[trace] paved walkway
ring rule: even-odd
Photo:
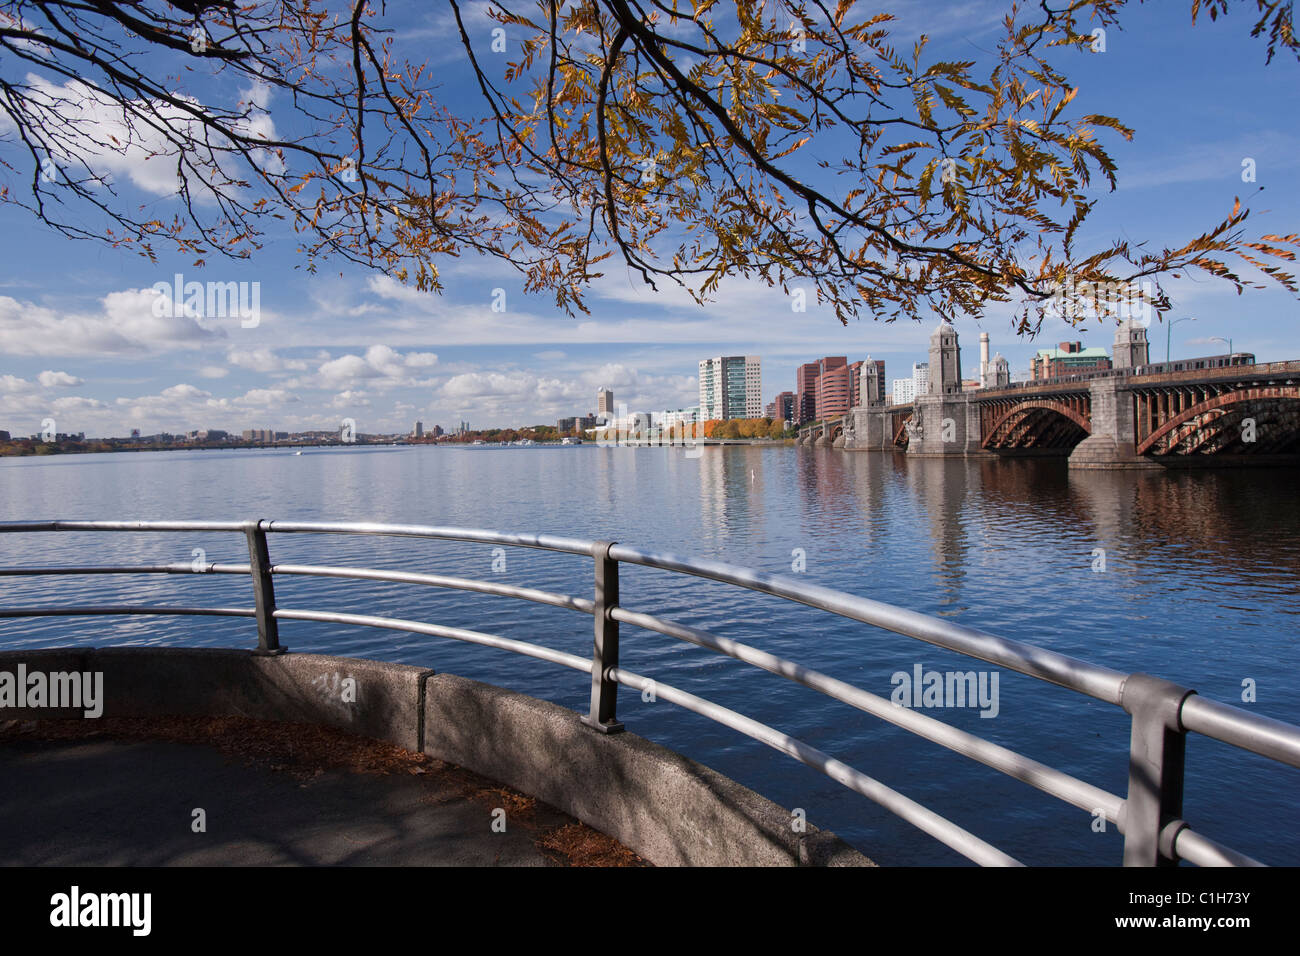
[[[118,729],[78,730],[93,722],[0,722],[0,861],[12,865],[436,865],[481,866],[627,865],[641,862],[619,844],[552,808],[454,766],[379,743],[315,728],[293,728],[226,718],[204,743],[204,719],[186,720],[186,731],[152,734],[135,721],[117,722]],[[207,831],[194,832],[195,809],[202,809]],[[505,832],[494,832],[493,822],[501,819],[504,810]]]

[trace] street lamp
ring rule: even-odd
[[[1232,341],[1230,338],[1226,339],[1222,337],[1218,336],[1214,336],[1210,339],[1225,342],[1229,347],[1229,355],[1233,354]]]
[[[1182,318],[1174,319],[1167,325],[1167,346],[1166,363],[1170,362],[1170,338],[1173,325],[1183,321],[1195,321],[1195,317],[1184,317]]]

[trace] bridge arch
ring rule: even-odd
[[[1092,433],[1091,417],[1073,403],[1044,398],[1032,398],[1015,404],[996,415],[986,429],[980,447],[993,450],[1032,449],[1069,450]]]
[[[1270,385],[1236,389],[1211,397],[1180,412],[1161,425],[1136,446],[1137,454],[1169,455],[1220,452],[1231,446],[1238,452],[1272,453],[1300,451],[1300,385]],[[1261,428],[1257,420],[1254,430],[1255,441],[1244,441],[1243,420],[1252,409],[1259,409],[1254,418],[1262,418],[1282,427],[1270,429]]]
[[[831,447],[836,439],[842,435],[844,426],[843,419],[833,419],[822,422],[818,427],[817,434],[814,444],[818,446]]]

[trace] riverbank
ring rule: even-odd
[[[586,440],[580,444],[565,444],[561,441],[537,441],[528,447],[508,443],[486,443],[479,445],[458,441],[436,442],[388,440],[323,443],[285,441],[272,444],[246,443],[179,443],[159,445],[117,444],[95,441],[86,442],[44,443],[20,442],[0,443],[0,458],[46,457],[71,455],[176,451],[284,450],[330,449],[364,447],[416,447],[425,446],[461,448],[544,447],[647,447],[688,448],[708,446],[770,446],[793,447],[796,439],[698,439],[689,443],[662,441],[630,440],[606,443]]]

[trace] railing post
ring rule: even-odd
[[[615,542],[599,541],[594,543],[592,551],[595,565],[594,604],[594,640],[591,697],[589,713],[581,718],[583,723],[607,735],[624,731],[624,725],[616,719],[617,683],[607,677],[609,669],[617,667],[619,658],[619,623],[610,617],[610,612],[619,603],[619,585],[618,564],[608,553]]]
[[[273,656],[285,653],[287,649],[279,644],[278,622],[274,616],[276,606],[267,538],[262,519],[246,523],[245,527],[250,559],[250,570],[253,584],[259,643],[254,653],[263,656]]]
[[[1181,723],[1181,711],[1184,701],[1196,691],[1145,674],[1135,673],[1126,679],[1121,690],[1121,706],[1132,716],[1128,792],[1124,808],[1124,830],[1125,838],[1123,864],[1127,866],[1176,866],[1178,861],[1171,855],[1172,841],[1164,831],[1168,825],[1180,821],[1183,807],[1186,732]]]

